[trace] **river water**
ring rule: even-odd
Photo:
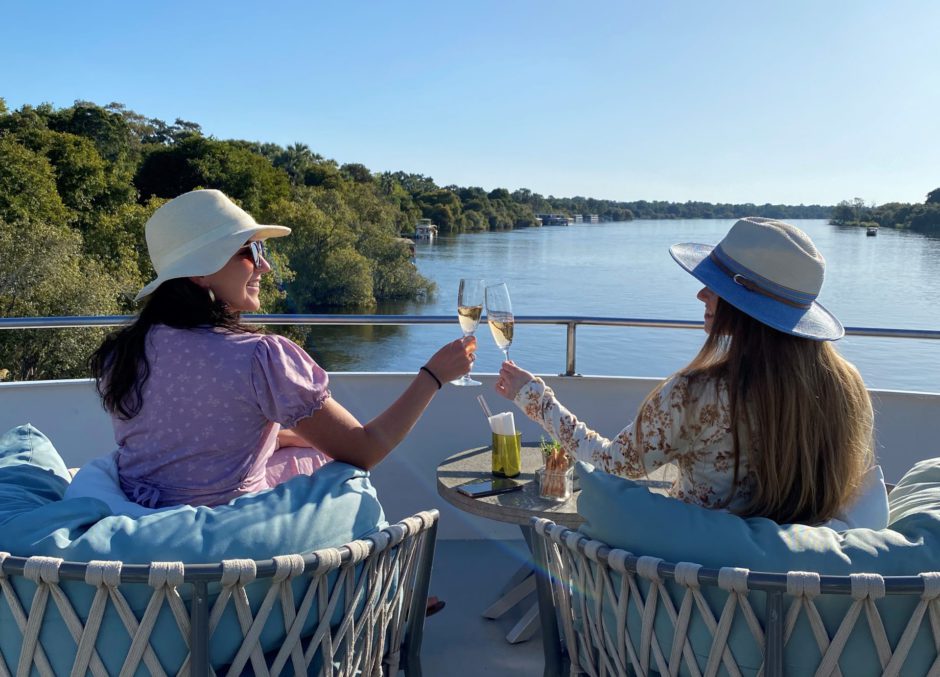
[[[483,277],[488,284],[504,280],[509,286],[515,315],[571,315],[702,321],[703,305],[694,298],[701,285],[672,261],[667,248],[675,242],[717,243],[732,225],[734,220],[639,220],[630,222],[536,228],[447,236],[417,246],[418,271],[437,282],[437,294],[427,302],[385,304],[376,312],[393,314],[454,315],[453,325],[397,327],[326,327],[313,329],[307,347],[326,369],[353,371],[407,371],[416,369],[444,342],[460,335],[455,312],[458,282],[461,277]],[[939,329],[940,239],[883,228],[876,237],[867,237],[863,229],[833,226],[822,220],[797,220],[792,222],[807,232],[827,259],[826,281],[819,300],[848,327]],[[580,327],[577,332],[577,371],[583,374],[665,377],[686,364],[701,346],[704,334],[698,330]],[[857,365],[870,388],[940,391],[940,341],[848,337],[838,343],[842,353]],[[510,356],[520,365],[537,373],[557,374],[564,371],[566,338],[564,327],[517,325]],[[484,323],[477,333],[480,344],[475,371],[497,372],[502,357]]]

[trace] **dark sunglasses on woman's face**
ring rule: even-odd
[[[246,258],[251,258],[256,269],[261,267],[265,252],[264,243],[261,241],[251,241],[236,252],[236,255],[240,255]]]

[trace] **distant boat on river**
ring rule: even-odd
[[[878,230],[878,226],[868,226],[866,232],[866,236],[872,237],[873,236],[877,236]]]
[[[537,217],[543,226],[550,226],[552,225],[569,226],[569,216],[558,214],[536,214]]]
[[[438,226],[433,224],[430,219],[424,218],[418,220],[418,222],[415,227],[415,239],[418,240],[432,241],[437,237],[438,231]]]

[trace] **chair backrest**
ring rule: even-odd
[[[537,517],[531,522],[552,582],[552,593],[563,644],[572,663],[571,674],[616,675],[658,673],[662,675],[768,675],[940,675],[940,573],[930,572],[912,576],[885,577],[869,573],[826,577],[812,572],[763,573],[737,568],[707,569],[689,562],[670,563],[617,549]]]
[[[0,675],[75,675],[194,674],[242,674],[250,668],[256,675],[278,674],[285,668],[296,674],[396,674],[399,669],[418,672],[426,601],[436,535],[438,511],[424,511],[357,541],[303,555],[282,555],[269,560],[226,560],[212,565],[157,561],[148,565],[130,565],[119,562],[69,562],[47,557],[20,558],[0,552]]]

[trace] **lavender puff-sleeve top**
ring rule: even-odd
[[[276,446],[276,436],[281,427],[289,428],[318,410],[329,396],[327,373],[303,350],[287,338],[275,335],[243,334],[212,328],[184,330],[158,325],[148,333],[146,350],[151,373],[142,390],[143,405],[138,415],[128,420],[112,416],[118,451],[118,470],[123,491],[131,499],[150,508],[182,504],[219,506],[240,495],[266,489],[265,466]]]

